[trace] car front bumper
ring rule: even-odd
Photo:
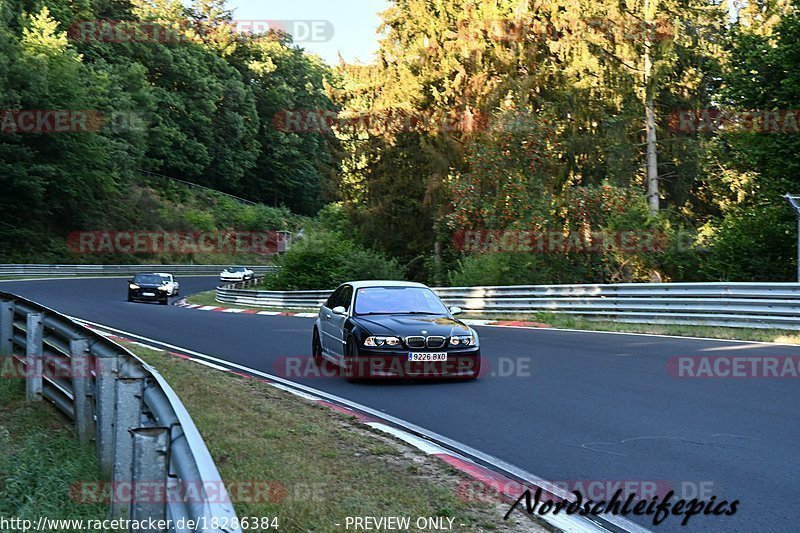
[[[380,349],[360,347],[358,356],[347,360],[346,372],[357,378],[389,378],[422,379],[426,378],[441,379],[470,379],[478,376],[481,365],[480,346],[469,348],[433,350],[411,350],[402,348],[392,349]],[[410,351],[417,353],[434,352],[447,352],[447,361],[408,361]]]
[[[140,301],[162,301],[167,300],[168,296],[167,291],[163,291],[156,289],[145,288],[135,289],[128,289],[128,299]]]

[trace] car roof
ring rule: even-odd
[[[354,289],[373,287],[418,287],[427,288],[427,286],[421,283],[404,281],[386,280],[364,280],[360,281],[350,281],[342,284],[352,285]]]

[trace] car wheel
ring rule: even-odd
[[[358,345],[352,337],[349,337],[346,344],[344,362],[343,372],[348,382],[357,382],[365,377],[361,371],[360,364],[354,364],[358,359],[359,352]]]
[[[312,344],[312,356],[313,362],[316,366],[321,367],[324,363],[324,359],[322,355],[322,351],[321,344],[318,331],[316,326],[313,331]]]
[[[161,305],[166,305],[168,304],[168,300],[166,299],[162,299],[164,300],[160,300],[159,303]]]
[[[132,302],[134,301],[132,297],[128,296],[127,299],[128,302]]]

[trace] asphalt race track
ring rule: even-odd
[[[654,531],[797,531],[797,490],[800,486],[800,379],[678,379],[666,370],[670,357],[691,355],[772,356],[800,356],[800,348],[663,337],[483,327],[479,329],[483,353],[493,373],[474,382],[351,384],[338,377],[301,377],[294,380],[358,402],[460,441],[549,480],[573,484],[595,480],[653,481],[691,499],[696,488],[722,500],[741,500],[735,517],[694,516],[684,529],[678,517],[670,517],[656,527],[648,517],[627,517]],[[169,306],[126,302],[125,279],[91,279],[0,283],[0,290],[16,293],[68,314],[210,355],[267,372],[280,374],[283,356],[309,356],[312,319],[203,312]],[[181,277],[182,295],[214,288],[217,279],[208,277]],[[513,361],[518,372],[504,375]],[[516,362],[529,361],[530,373]]]

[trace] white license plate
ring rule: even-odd
[[[144,296],[152,297],[155,296],[155,293],[149,292],[144,292],[143,295]]]
[[[418,361],[426,362],[430,362],[447,361],[447,352],[433,352],[435,353],[427,352],[409,352],[408,356],[408,360],[413,362]]]

